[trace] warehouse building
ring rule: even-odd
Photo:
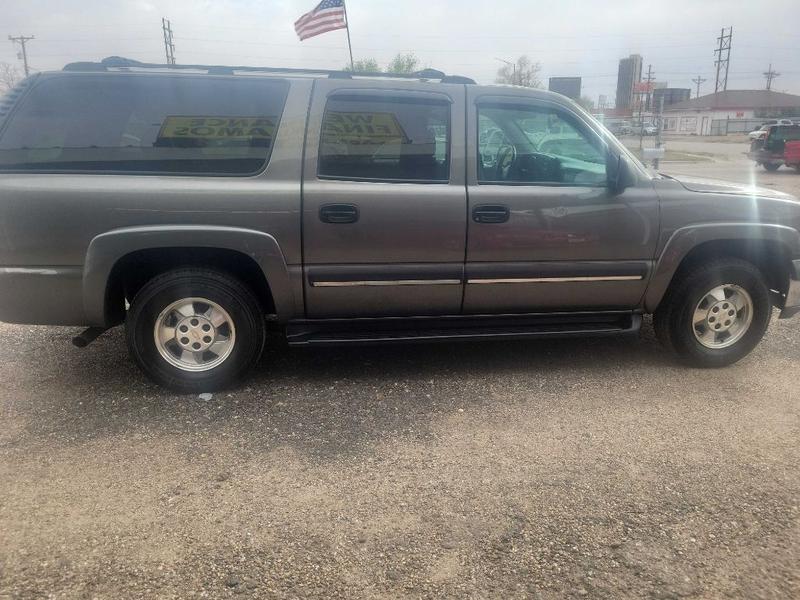
[[[767,90],[727,90],[676,103],[664,109],[663,131],[668,134],[691,135],[722,135],[744,133],[754,130],[765,120],[778,117],[800,118],[800,96]]]

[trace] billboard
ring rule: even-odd
[[[548,88],[551,91],[559,93],[568,97],[574,100],[578,100],[581,95],[581,77],[550,77]]]

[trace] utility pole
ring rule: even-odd
[[[696,84],[696,97],[700,97],[700,85],[706,81],[708,80],[705,78],[702,78],[699,74],[698,77],[691,80],[692,82]]]
[[[655,79],[652,72],[652,65],[649,64],[646,78],[645,79],[647,99],[647,107],[650,108],[650,96],[652,83]],[[643,130],[644,126],[642,114],[643,104],[641,94],[639,94],[639,116],[640,138],[640,149],[643,149],[643,137],[644,135]]]
[[[173,34],[170,21],[166,18],[162,18],[162,27],[164,39],[166,62],[165,63],[175,65],[175,46],[173,42]]]
[[[716,71],[715,93],[726,90],[732,41],[732,27],[729,26],[727,35],[725,27],[721,29],[721,34],[717,39],[719,46],[713,53],[718,56],[715,61]]]
[[[768,71],[763,73],[766,79],[766,90],[771,90],[771,85],[774,78],[780,76],[780,74],[772,69],[772,66],[770,62]]]
[[[495,58],[495,60],[505,63],[507,65],[512,66],[512,85],[516,85],[517,83],[516,72],[516,63],[511,61],[506,60],[501,58]]]
[[[29,75],[29,67],[27,58],[26,43],[30,40],[35,39],[35,36],[10,36],[9,34],[8,39],[14,43],[19,43],[21,47],[21,57],[23,61],[25,77]]]
[[[657,123],[657,135],[655,143],[656,148],[662,148],[662,140],[663,118],[664,96],[662,95],[659,100],[659,107]],[[656,170],[659,168],[659,159],[657,155],[653,160],[653,165]]]

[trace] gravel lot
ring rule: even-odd
[[[639,338],[310,350],[275,350],[245,388],[207,398],[169,395],[144,380],[126,356],[121,331],[111,331],[84,351],[68,344],[74,329],[0,325],[0,598],[441,597],[504,598],[798,598],[800,588],[800,320],[776,321],[755,353],[734,367],[709,372],[677,366],[654,340],[649,322]],[[800,180],[783,169],[765,182]],[[723,166],[703,164],[707,174]]]

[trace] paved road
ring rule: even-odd
[[[0,326],[0,598],[111,598],[330,597],[353,598],[445,597],[500,598],[800,598],[800,321],[776,321],[755,353],[735,367],[712,371],[687,369],[672,362],[654,341],[649,324],[637,339],[500,343],[359,349],[272,351],[247,387],[207,399],[171,396],[145,381],[127,359],[120,331],[111,332],[83,351],[68,345],[72,329]]]
[[[781,167],[778,171],[771,173],[756,165],[744,155],[750,145],[746,142],[736,143],[720,143],[708,142],[701,139],[689,139],[671,138],[666,141],[666,147],[671,150],[703,155],[712,162],[686,162],[662,163],[661,170],[666,173],[676,175],[680,174],[728,180],[780,190],[800,196],[800,173],[793,168]],[[653,140],[647,140],[648,145],[653,145]]]

